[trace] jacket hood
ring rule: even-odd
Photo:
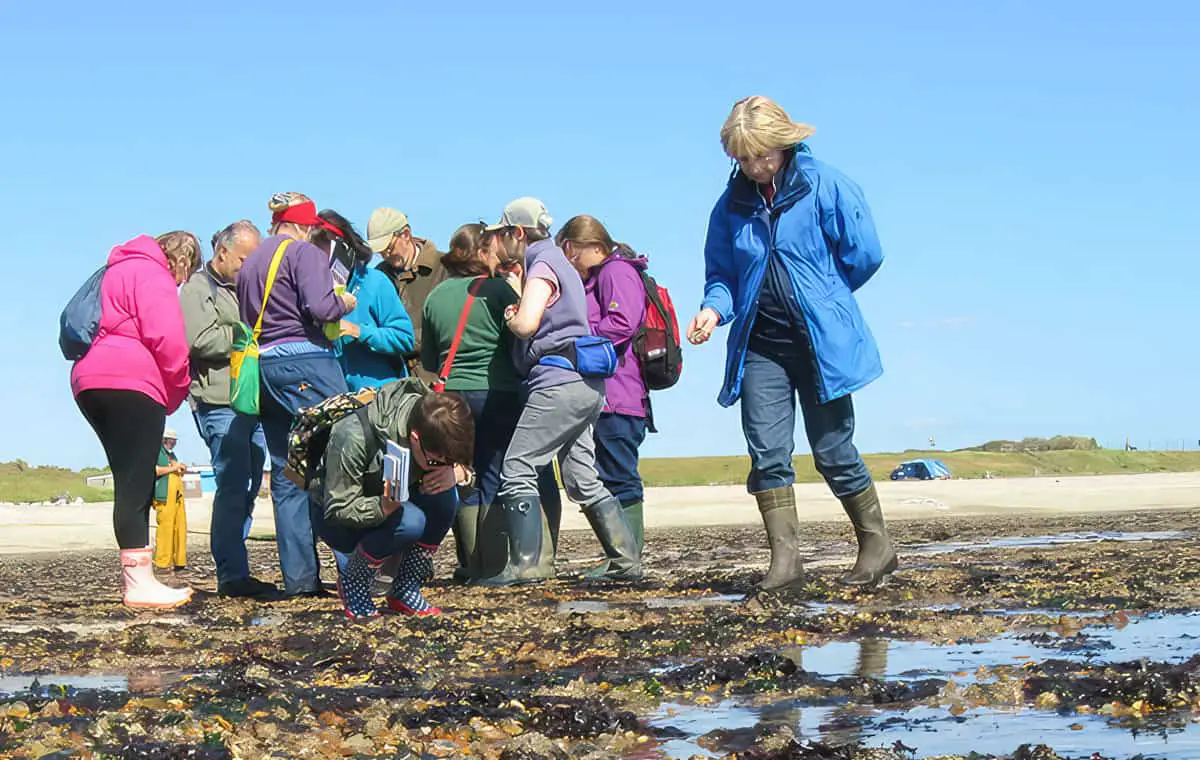
[[[407,449],[411,414],[414,406],[419,399],[431,391],[419,378],[406,378],[385,385],[378,390],[374,400],[368,410],[368,418],[381,440],[390,440]]]
[[[167,258],[161,248],[153,238],[146,235],[140,235],[127,242],[116,246],[111,251],[107,261],[109,266],[128,260],[142,259],[155,262],[164,268],[168,268]]]

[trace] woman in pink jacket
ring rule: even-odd
[[[178,409],[189,393],[188,345],[177,288],[195,269],[200,257],[199,242],[188,232],[170,232],[155,239],[143,235],[111,249],[101,287],[101,317],[97,334],[85,356],[74,364],[70,379],[77,404],[103,445],[114,480],[114,528],[121,555],[124,583],[123,601],[127,606],[159,609],[176,607],[191,600],[191,588],[177,589],[159,583],[153,574],[149,541],[149,512],[154,492],[155,466],[167,415]]]

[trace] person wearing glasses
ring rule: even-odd
[[[718,401],[725,408],[740,401],[743,429],[752,462],[747,489],[755,495],[771,546],[771,564],[758,588],[773,592],[796,586],[803,581],[792,462],[797,398],[816,467],[851,519],[859,549],[854,567],[840,581],[853,586],[876,586],[898,567],[873,481],[853,441],[855,418],[851,395],[882,375],[880,355],[853,294],[879,270],[883,255],[867,203],[859,187],[837,170],[813,158],[805,142],[814,128],[793,121],[780,105],[761,95],[737,101],[719,134],[725,151],[737,165],[711,214],[705,247],[705,290],[701,309],[688,326],[688,339],[696,346],[708,341],[718,326],[730,325],[724,383]]]
[[[405,615],[427,616],[441,613],[422,596],[421,583],[431,575],[431,558],[450,529],[458,503],[458,489],[473,486],[472,462],[475,431],[470,408],[457,393],[435,393],[418,379],[410,378],[382,386],[373,400],[362,409],[335,422],[330,429],[321,478],[313,487],[323,509],[322,537],[336,550],[347,554],[347,561],[339,567],[339,589],[346,616],[354,620],[379,616],[371,589],[386,559],[398,557],[397,571],[385,598],[388,610]],[[384,452],[393,444],[404,451],[410,462],[407,494],[399,493],[384,481]]]
[[[414,237],[407,215],[393,208],[383,207],[372,212],[367,225],[367,244],[373,252],[380,254],[383,260],[376,268],[388,276],[401,300],[414,328],[413,345],[397,364],[403,376],[418,376],[430,385],[437,380],[436,374],[426,371],[420,364],[421,328],[424,305],[431,291],[448,277],[441,261],[442,255],[432,241]]]

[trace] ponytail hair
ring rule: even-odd
[[[596,245],[607,251],[607,256],[617,256],[630,259],[637,258],[638,254],[632,247],[624,243],[615,242],[604,225],[599,220],[587,215],[580,215],[572,218],[562,227],[555,239],[560,248],[568,241],[576,245]]]
[[[460,226],[453,235],[449,243],[448,250],[442,257],[442,265],[455,277],[472,277],[491,274],[489,267],[479,256],[485,236],[486,226],[482,223],[471,223]]]

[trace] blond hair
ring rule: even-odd
[[[721,129],[720,136],[725,152],[733,158],[747,158],[763,156],[773,151],[791,148],[810,137],[816,130],[812,126],[792,121],[784,109],[766,96],[756,95],[737,101]]]

